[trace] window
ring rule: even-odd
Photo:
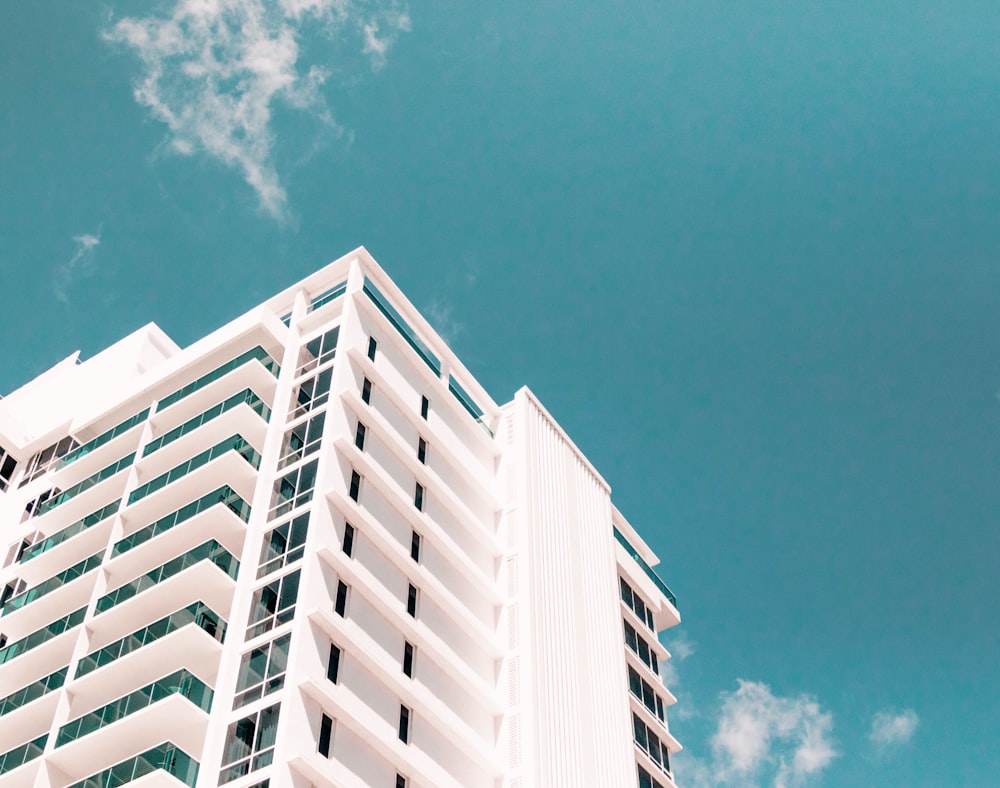
[[[28,460],[24,475],[18,487],[22,487],[52,469],[59,460],[77,447],[78,445],[72,437],[67,437],[41,451]]]
[[[341,658],[341,649],[336,645],[331,643],[327,672],[327,677],[330,682],[334,684],[338,682]]]
[[[627,621],[623,621],[625,633],[625,642],[629,647],[650,670],[659,675],[657,655],[654,650],[636,631]]]
[[[411,558],[418,563],[420,559],[421,539],[421,535],[414,530],[411,537],[411,547],[410,552]]]
[[[339,327],[335,327],[325,333],[310,340],[301,348],[299,355],[297,376],[305,373],[317,367],[334,358],[339,332]]]
[[[399,726],[398,732],[400,740],[405,743],[409,743],[410,710],[406,706],[401,704],[400,707]]]
[[[289,652],[290,633],[268,643],[262,645],[244,654],[241,660],[237,682],[234,709],[248,704],[279,690],[283,687]]]
[[[423,438],[419,438],[418,440],[417,457],[419,462],[426,464],[426,460],[427,444]]]
[[[418,594],[417,588],[412,583],[408,584],[407,605],[407,613],[412,617],[416,617]]]
[[[628,672],[629,689],[661,722],[665,722],[665,716],[663,700],[654,690],[652,686],[647,682],[629,665]]]
[[[639,788],[664,788],[664,786],[657,781],[653,779],[651,775],[644,769],[640,766],[637,765],[638,773],[638,778]]]
[[[250,639],[269,631],[275,627],[291,620],[294,615],[300,576],[300,570],[295,571],[281,577],[255,591],[252,602],[246,639]]]
[[[421,396],[421,417],[426,420],[428,418],[429,410],[429,399],[425,396]]]
[[[294,470],[275,482],[272,495],[270,518],[278,517],[312,500],[317,474],[318,460],[313,460]]]
[[[424,488],[418,481],[415,486],[414,504],[418,511],[423,511],[424,501]]]
[[[639,619],[644,622],[655,635],[657,631],[652,610],[621,576],[619,579],[620,585],[621,597],[625,604],[630,607]]]
[[[325,413],[321,412],[307,421],[303,421],[287,430],[283,436],[277,469],[281,469],[290,465],[317,451],[320,447],[325,420]]]
[[[0,446],[0,491],[6,491],[15,471],[17,463],[16,459]]]
[[[364,451],[366,432],[366,428],[364,424],[358,421],[355,439],[355,445],[359,450]]]
[[[413,674],[414,646],[408,642],[404,642],[404,651],[402,665],[403,673],[408,677],[412,678]]]
[[[223,757],[224,767],[220,774],[219,784],[223,784],[234,780],[268,765],[272,762],[280,706],[276,704],[231,724],[228,729]]]
[[[259,562],[258,578],[265,576],[301,558],[304,552],[304,546],[308,529],[309,514],[307,512],[274,528],[265,534]]]
[[[367,354],[368,358],[372,361],[376,360],[375,359],[377,347],[377,342],[374,337],[369,337],[369,340]]]
[[[356,471],[352,470],[349,494],[352,499],[357,502],[359,501],[361,482],[361,476]]]
[[[365,404],[370,404],[372,389],[372,382],[368,378],[364,378],[362,388],[362,394],[361,392],[362,399]]]
[[[335,602],[335,611],[339,616],[344,617],[346,612],[346,608],[348,593],[348,586],[342,581],[338,581],[338,585]]]
[[[349,557],[352,556],[355,532],[355,528],[349,523],[345,523],[345,530],[342,547],[345,555]]]
[[[669,754],[668,749],[637,715],[633,713],[632,717],[633,721],[634,739],[637,746],[642,750],[666,773],[670,774]]]
[[[328,367],[300,384],[292,401],[288,419],[293,420],[325,404],[328,400],[332,377],[332,367]]]
[[[396,778],[395,788],[407,788],[407,782],[405,777],[397,773]]]
[[[333,725],[333,720],[324,713],[322,716],[318,744],[318,752],[325,757],[329,757]]]

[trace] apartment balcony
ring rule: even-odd
[[[142,428],[149,414],[150,409],[146,408],[82,444],[68,453],[57,462],[53,481],[62,486],[68,486],[61,483],[64,478],[83,478],[91,475],[112,462],[134,450],[138,443]]]
[[[82,607],[71,613],[38,628],[18,638],[9,638],[7,643],[0,651],[0,686],[14,690],[57,670],[69,662],[75,643],[80,634],[79,624],[83,621],[86,608]]]
[[[71,782],[82,780],[149,750],[168,739],[188,754],[200,755],[208,729],[208,713],[212,693],[197,680],[173,674],[162,678],[142,690],[117,699],[112,704],[73,718],[59,730],[54,749],[45,759]]]
[[[33,586],[58,573],[61,569],[84,559],[107,545],[120,501],[116,499],[69,524],[50,531],[25,551],[15,569],[16,575],[29,586]]]
[[[74,484],[49,500],[57,500],[75,488],[79,488],[73,495],[57,505],[40,507],[40,513],[36,515],[32,522],[34,528],[48,534],[54,533],[94,512],[122,495],[129,477],[130,463],[119,468],[113,475],[102,478],[88,485],[86,480],[94,478],[89,477]]]
[[[38,621],[52,620],[68,613],[83,600],[89,599],[96,585],[104,551],[102,547],[98,552],[50,577],[9,600],[3,609],[0,625],[9,639],[15,639],[35,629]]]
[[[15,688],[4,686],[12,691],[0,717],[0,745],[0,749],[5,750],[10,742],[23,741],[26,736],[33,738],[42,736],[48,732],[61,697],[61,685],[47,691],[45,687],[40,687],[41,681],[37,680],[29,684]],[[4,779],[0,776],[0,785],[5,785]],[[48,674],[44,679],[53,674]]]
[[[48,737],[44,733],[35,738],[26,740],[22,732],[7,741],[19,741],[23,743],[9,749],[4,746],[4,752],[0,752],[0,784],[5,788],[28,788],[34,785],[41,765],[40,757],[45,746]]]
[[[194,788],[199,770],[198,762],[171,742],[165,742],[160,745],[128,759],[68,787],[71,788],[108,788],[127,784],[136,788],[178,788],[178,784],[186,785],[190,788]]]
[[[634,589],[640,592],[647,601],[652,602],[657,629],[661,631],[679,624],[681,619],[676,603],[676,597],[666,584],[649,565],[621,532],[615,526],[614,533],[617,543],[615,547],[618,570]]]

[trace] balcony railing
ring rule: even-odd
[[[115,788],[137,780],[141,777],[158,770],[163,770],[191,788],[196,784],[199,767],[199,763],[171,742],[167,742],[74,784],[68,788]]]
[[[134,490],[129,496],[128,502],[130,506],[145,497],[205,465],[212,460],[232,450],[237,452],[241,456],[256,470],[260,467],[260,456],[253,446],[241,436],[237,434],[230,437],[218,444],[196,455],[187,461]]]
[[[386,298],[377,288],[371,280],[366,277],[363,286],[364,292],[379,310],[396,329],[407,343],[438,377],[441,373],[440,360],[418,336]]]
[[[102,613],[202,561],[209,561],[218,567],[230,577],[235,579],[239,566],[239,561],[220,544],[214,540],[210,540],[181,555],[145,574],[115,589],[98,600],[96,606],[96,613]]]
[[[83,457],[146,420],[150,409],[146,409],[115,426],[88,442],[72,450],[58,461],[57,468],[62,468]]]
[[[307,307],[307,314],[335,300],[345,294],[348,282],[344,281],[319,294],[312,299]]]
[[[125,717],[147,708],[157,702],[173,695],[179,695],[189,700],[196,706],[206,712],[210,711],[213,693],[205,684],[187,670],[182,669],[173,673],[70,722],[60,728],[57,737],[55,747],[59,747],[92,733]]]
[[[648,564],[626,538],[617,528],[613,526],[615,536],[617,540],[642,569],[649,578],[671,603],[676,609],[677,605],[677,601],[676,597],[666,584]]]
[[[242,404],[248,404],[251,409],[265,420],[269,422],[270,410],[264,402],[251,389],[247,388],[210,408],[202,413],[147,444],[143,451],[143,457],[147,456],[232,409]]]
[[[86,606],[52,622],[47,626],[33,632],[22,639],[9,644],[0,649],[0,664],[3,664],[71,629],[81,623],[85,617]]]
[[[227,623],[214,611],[203,602],[197,602],[173,613],[149,625],[82,658],[77,665],[76,678],[83,676],[190,624],[195,624],[219,642],[223,642]]]
[[[132,465],[136,454],[132,453],[126,456],[67,489],[59,492],[39,505],[34,513],[38,517],[67,502],[73,498]]]
[[[68,668],[64,667],[59,670],[22,688],[0,700],[0,716],[16,710],[49,693],[62,687],[65,681]]]
[[[32,741],[28,742],[0,755],[0,774],[4,774],[24,764],[41,756],[48,738],[48,733]]]
[[[246,523],[249,519],[251,508],[239,495],[227,485],[198,499],[144,527],[116,543],[113,548],[113,557],[122,554],[142,544],[156,536],[190,519],[217,504],[222,504]]]
[[[24,563],[40,555],[90,527],[99,524],[117,512],[122,499],[117,499],[111,503],[71,524],[26,549],[20,559],[20,563]]]
[[[258,361],[276,378],[280,371],[279,365],[260,345],[226,362],[210,372],[160,400],[157,407],[157,412],[161,412],[171,405],[192,394],[241,366],[254,360]]]
[[[36,586],[25,591],[19,595],[12,598],[5,604],[0,615],[4,616],[82,576],[101,565],[104,552],[104,547],[100,551],[55,575]]]

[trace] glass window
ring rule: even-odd
[[[426,420],[429,414],[429,399],[425,396],[421,396],[421,417]]]
[[[362,451],[364,450],[366,432],[366,428],[364,424],[358,421],[355,439],[355,444],[358,449]]]
[[[427,443],[423,438],[419,438],[418,440],[417,457],[419,462],[426,464]]]
[[[272,496],[270,518],[278,517],[308,502],[312,499],[317,474],[318,460],[313,460],[300,466],[275,482]]]
[[[401,741],[405,743],[409,743],[410,709],[401,704],[400,709],[398,734]]]
[[[275,527],[265,534],[261,550],[258,573],[258,579],[300,559],[304,553],[304,544],[306,540],[308,529],[309,513],[306,512]]]
[[[375,359],[377,347],[377,342],[374,337],[369,337],[369,340],[367,354],[368,358],[372,361],[376,360]]]
[[[331,643],[327,672],[327,677],[330,682],[336,684],[338,680],[342,653],[339,647]]]
[[[325,757],[329,757],[332,734],[333,726],[333,720],[324,713],[322,716],[318,744],[318,752]]]
[[[335,611],[339,616],[344,617],[346,613],[346,607],[348,595],[348,586],[342,581],[338,581],[337,591],[335,601]]]
[[[290,465],[317,451],[320,447],[325,421],[325,412],[321,412],[307,421],[303,421],[287,430],[284,434],[277,469],[281,469]]]
[[[352,499],[357,502],[359,499],[361,483],[361,476],[357,472],[352,470],[349,494]]]
[[[268,643],[262,645],[244,654],[241,660],[236,689],[234,708],[246,705],[282,688],[288,661],[288,651],[291,637],[290,633]]]
[[[411,548],[410,553],[412,560],[419,562],[420,558],[421,541],[421,535],[414,530],[411,537]]]
[[[5,451],[1,446],[0,448],[0,491],[6,491],[15,471],[17,463],[16,459]]]
[[[364,378],[362,388],[362,399],[365,404],[370,404],[372,389],[372,382],[368,378]]]
[[[294,615],[300,576],[300,571],[296,570],[277,579],[255,591],[252,601],[249,623],[246,638],[250,639],[269,631],[275,627],[291,620]]]
[[[71,437],[67,436],[56,443],[42,450],[28,460],[24,476],[18,487],[22,487],[30,482],[48,472],[62,458],[78,447],[77,442]]]
[[[424,495],[425,489],[419,482],[415,484],[414,504],[418,511],[422,511],[424,504]]]
[[[223,784],[234,780],[268,765],[272,762],[280,707],[276,704],[231,724],[228,729],[223,758],[223,768],[220,774],[219,784]]]
[[[414,646],[408,642],[404,642],[404,651],[402,665],[404,675],[412,678],[413,674],[414,650]]]
[[[339,327],[335,327],[321,335],[315,337],[302,346],[299,354],[297,376],[305,373],[319,366],[334,358],[339,334]]]
[[[412,617],[416,617],[418,594],[417,588],[412,583],[408,584],[407,605],[407,613]]]
[[[352,556],[355,533],[355,528],[349,523],[345,523],[345,530],[342,547],[346,556],[350,557]]]
[[[332,366],[324,369],[314,376],[300,383],[293,399],[288,419],[293,420],[312,410],[319,408],[328,401],[332,377]]]

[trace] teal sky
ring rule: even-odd
[[[365,244],[499,402],[529,384],[612,485],[617,504],[663,558],[661,573],[678,595],[684,624],[663,639],[675,651],[672,731],[688,747],[675,765],[679,785],[993,786],[1000,771],[1000,626],[997,622],[1000,498],[1000,224],[1000,4],[983,2],[680,2],[355,4],[338,19],[318,13],[328,0],[214,0],[203,7],[229,9],[207,35],[181,24],[169,51],[152,43],[182,3],[33,1],[5,4],[0,27],[0,308],[0,391],[8,392],[78,348],[86,357],[151,320],[184,346],[357,245]],[[248,48],[246,20],[256,21],[266,47]],[[161,78],[134,93],[155,67]]]

